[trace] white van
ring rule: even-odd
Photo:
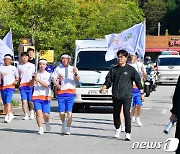
[[[158,83],[160,84],[167,83],[171,83],[176,84],[179,76],[180,74],[180,55],[160,55],[158,58],[157,62],[158,76]]]
[[[91,105],[106,105],[111,104],[112,106],[112,96],[111,89],[107,90],[109,91],[104,91],[104,93],[99,93],[99,90],[105,81],[105,78],[109,70],[112,66],[117,64],[117,60],[116,59],[106,62],[105,59],[105,55],[107,51],[107,44],[105,39],[96,39],[94,40],[76,40],[75,45],[76,43],[75,59],[74,64],[78,69],[78,70],[80,77],[80,81],[77,88],[76,89],[76,94],[75,105],[77,108],[77,104],[82,104],[79,106],[83,106],[88,107]]]

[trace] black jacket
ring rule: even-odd
[[[103,84],[108,88],[112,86],[112,97],[119,99],[132,98],[132,94],[133,82],[134,80],[139,90],[143,89],[141,82],[141,81],[140,77],[138,73],[135,69],[135,68],[127,64],[123,67],[117,65],[110,69],[109,73],[107,74],[105,83]]]
[[[33,64],[35,64],[35,58],[31,59],[33,60],[29,60],[27,61]]]
[[[180,121],[180,78],[179,76],[178,80],[174,93],[173,98],[172,102],[173,100],[173,106],[171,110],[172,114],[175,114],[177,116],[177,120]]]

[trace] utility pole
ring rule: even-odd
[[[158,24],[158,36],[160,36],[160,26],[161,26],[159,21]]]

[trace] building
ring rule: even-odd
[[[158,55],[161,54],[162,51],[166,51],[168,50],[172,51],[176,51],[180,52],[180,36],[146,36],[146,47],[145,56],[151,56],[153,60],[156,60]]]

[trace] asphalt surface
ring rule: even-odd
[[[134,154],[162,154],[166,153],[163,148],[166,140],[174,136],[175,127],[172,128],[171,132],[167,135],[163,133],[164,128],[169,121],[170,113],[169,111],[172,105],[171,101],[175,86],[165,86],[159,86],[155,92],[151,93],[150,97],[146,98],[144,104],[143,110],[141,118],[143,125],[142,127],[138,127],[137,124],[133,124],[131,138],[133,139],[130,142],[124,141],[124,137],[125,133],[123,131],[120,135],[120,138],[118,139],[113,138],[114,134],[114,128],[112,118],[112,107],[92,107],[88,110],[81,110],[77,113],[73,113],[73,121],[71,131],[71,135],[68,136],[61,134],[61,123],[58,116],[57,103],[56,99],[51,101],[51,114],[50,123],[52,128],[51,132],[40,135],[37,134],[38,129],[37,124],[35,119],[26,121],[22,120],[23,116],[23,113],[20,106],[12,109],[16,117],[11,123],[4,123],[4,115],[0,115],[0,153],[9,154],[28,154],[32,153],[37,154],[55,153],[76,154],[99,154],[103,153],[104,154],[108,153],[115,154],[123,153]],[[134,142],[143,143],[141,142],[146,142],[146,144],[158,142],[158,143],[163,142],[160,144],[160,148],[148,148],[147,146],[143,149],[135,147],[136,148],[132,149]],[[20,101],[20,96],[16,93],[13,98]]]

